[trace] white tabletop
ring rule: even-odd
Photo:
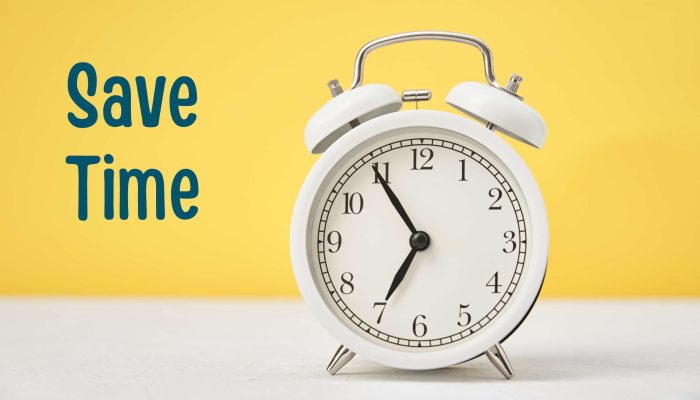
[[[700,399],[700,300],[588,301],[540,301],[529,318],[504,345],[515,370],[515,377],[507,382],[483,357],[452,368],[426,372],[404,371],[384,367],[357,357],[336,376],[329,376],[324,368],[337,345],[299,301],[168,300],[152,299],[48,299],[0,298],[0,399],[166,399],[241,399],[252,398],[309,399],[343,399],[347,398],[420,399],[470,398],[511,399],[549,398],[558,399]]]

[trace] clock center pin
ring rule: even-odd
[[[427,249],[430,243],[430,237],[426,232],[422,231],[417,231],[411,235],[409,241],[411,248],[420,251]]]

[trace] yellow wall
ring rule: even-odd
[[[288,254],[288,225],[297,190],[315,160],[303,146],[302,132],[307,119],[329,96],[324,82],[337,76],[347,87],[356,50],[367,41],[386,34],[419,29],[457,30],[483,38],[494,50],[496,74],[501,81],[514,71],[525,77],[520,93],[547,119],[550,137],[543,151],[514,144],[531,167],[542,188],[551,219],[552,249],[544,296],[700,296],[700,264],[698,257],[700,176],[697,161],[699,146],[700,1],[581,1],[573,2],[395,1],[359,0],[344,4],[326,1],[232,2],[181,1],[49,2],[3,1],[0,5],[1,171],[0,294],[297,295]],[[166,90],[178,75],[191,75],[198,87],[197,122],[190,128],[175,128],[165,109],[159,128],[143,128],[135,111],[133,128],[108,128],[102,119],[92,128],[79,130],[68,123],[66,113],[77,110],[66,93],[68,69],[78,61],[90,61],[98,71],[98,90],[109,75],[146,76],[152,86],[156,75],[167,76]],[[68,154],[100,154],[113,153],[116,168],[159,168],[168,180],[181,168],[193,168],[200,180],[199,214],[190,221],[178,221],[168,207],[165,221],[103,220],[99,169],[92,170],[89,221],[77,221],[76,167],[64,164]],[[365,82],[385,82],[398,89],[433,88],[434,100],[425,107],[447,109],[442,100],[451,86],[462,80],[484,80],[480,58],[476,50],[447,43],[405,44],[371,54]]]

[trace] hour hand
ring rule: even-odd
[[[409,267],[419,249],[412,248],[410,252],[395,275],[385,299],[387,302],[391,296],[403,280],[407,272]]]
[[[399,200],[393,191],[389,186],[384,178],[380,174],[376,165],[371,166],[374,170],[375,176],[380,183],[385,192],[389,198],[392,204],[412,233],[416,233],[418,231],[416,229]]]

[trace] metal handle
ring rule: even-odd
[[[496,88],[501,88],[496,80],[493,68],[493,60],[491,52],[488,46],[482,41],[475,37],[459,33],[439,31],[418,31],[397,34],[384,37],[374,40],[364,45],[359,51],[355,60],[354,78],[350,90],[362,85],[364,70],[364,63],[365,59],[370,52],[375,49],[393,44],[411,41],[426,40],[438,40],[458,42],[470,45],[479,49],[483,55],[486,79],[490,85]]]

